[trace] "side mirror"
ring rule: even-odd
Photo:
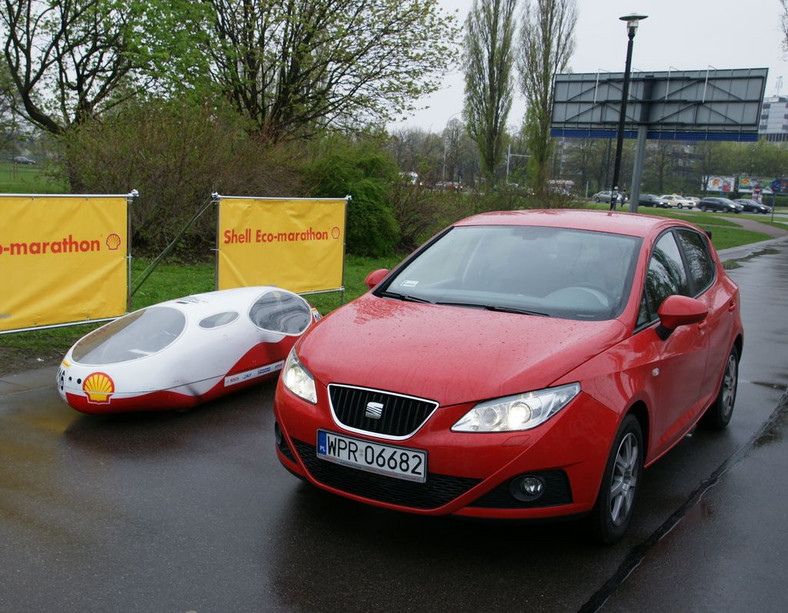
[[[708,316],[708,308],[699,300],[685,296],[677,295],[671,295],[665,299],[658,309],[658,315],[660,320],[660,324],[657,328],[657,333],[662,340],[666,340],[677,327],[702,322]]]
[[[366,286],[371,290],[377,285],[388,275],[389,271],[388,269],[378,269],[369,273],[366,278],[365,281]]]

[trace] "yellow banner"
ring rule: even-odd
[[[127,200],[125,196],[0,196],[0,330],[7,331],[54,324],[84,321],[122,315],[126,312],[127,286]]]
[[[218,270],[218,289],[258,285],[273,285],[298,293],[342,289],[343,273],[346,199],[282,199],[222,198],[219,205]]]

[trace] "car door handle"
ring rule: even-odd
[[[736,308],[736,302],[732,300],[729,304],[728,307],[728,311],[734,311]]]
[[[707,327],[707,322],[705,321],[703,321],[698,323],[698,330],[702,332],[704,332],[705,331]]]

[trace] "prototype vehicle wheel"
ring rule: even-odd
[[[606,466],[596,503],[588,519],[591,535],[597,541],[604,544],[611,544],[621,539],[628,528],[632,515],[643,463],[643,451],[642,432],[638,420],[632,415],[627,415],[623,420],[613,444]]]
[[[735,402],[738,384],[738,370],[739,356],[737,348],[733,346],[726,362],[724,373],[718,394],[714,401],[707,409],[700,421],[700,425],[708,429],[719,430],[726,428],[732,416]]]

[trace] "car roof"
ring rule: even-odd
[[[678,220],[632,213],[620,213],[609,211],[562,209],[536,209],[534,210],[508,211],[484,213],[464,219],[454,224],[456,226],[472,226],[493,225],[557,227],[622,234],[640,237],[646,237],[666,227],[677,225],[694,228],[691,224]]]

